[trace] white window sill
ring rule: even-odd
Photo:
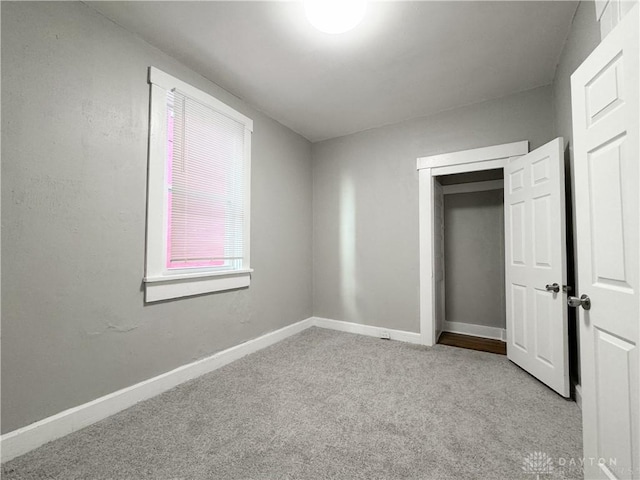
[[[250,280],[252,269],[221,272],[190,273],[167,276],[161,276],[147,277],[144,279],[145,285],[145,302],[152,302],[221,291],[248,287],[250,284]]]

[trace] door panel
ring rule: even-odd
[[[584,454],[586,458],[604,459],[604,462],[585,462],[585,478],[640,478],[639,361],[638,351],[640,312],[639,276],[640,272],[640,243],[638,238],[640,222],[639,113],[639,61],[638,36],[640,8],[636,6],[594,51],[572,76],[572,97],[574,128],[575,176],[578,277],[578,294],[588,294],[591,300],[591,310],[579,310],[583,418]]]
[[[527,317],[526,306],[527,288],[523,285],[511,284],[511,311],[512,321],[507,327],[508,344],[511,337],[514,345],[525,353],[528,351],[527,332]],[[509,312],[509,307],[506,308]]]
[[[534,321],[537,326],[536,333],[536,341],[535,345],[536,357],[539,361],[545,363],[551,367],[555,364],[552,347],[553,343],[552,333],[553,335],[553,296],[551,296],[545,291],[535,290],[535,319]]]
[[[537,268],[551,268],[551,263],[552,237],[548,220],[551,216],[551,199],[550,195],[545,195],[533,199],[532,205],[533,211],[534,233],[535,237],[534,242],[534,263]]]
[[[511,232],[509,246],[510,244],[510,264],[514,266],[526,266],[525,255],[525,206],[524,202],[518,202],[508,206],[509,210],[509,214],[507,215],[510,219]]]
[[[568,334],[566,294],[562,291],[555,293],[546,290],[545,285],[556,283],[561,286],[566,284],[566,259],[564,181],[564,166],[562,162],[563,139],[559,138],[526,155],[513,160],[505,169],[505,209],[507,308],[507,357],[564,396],[569,397],[568,358]]]
[[[596,381],[598,385],[599,403],[608,404],[610,408],[602,409],[598,412],[598,422],[600,426],[598,452],[602,458],[614,458],[622,465],[631,465],[631,455],[632,433],[631,424],[627,419],[631,414],[631,388],[628,364],[633,360],[632,353],[637,346],[596,328],[596,365],[597,363]],[[610,392],[617,392],[615,396],[611,397]]]

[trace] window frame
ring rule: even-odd
[[[144,281],[145,289],[145,302],[151,302],[226,290],[248,287],[252,270],[250,266],[250,198],[251,158],[251,135],[253,131],[253,121],[249,118],[210,95],[154,67],[149,67],[150,105],[148,152],[146,256]],[[222,270],[218,267],[191,267],[187,269],[168,269],[166,260],[168,232],[167,157],[167,93],[174,89],[178,90],[224,115],[244,125],[244,213],[243,236],[244,240],[242,265],[241,269],[229,270]]]

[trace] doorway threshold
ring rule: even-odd
[[[498,340],[447,332],[442,332],[438,340],[438,344],[461,348],[469,349],[497,354],[506,355],[506,343]]]

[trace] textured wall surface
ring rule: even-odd
[[[447,321],[467,323],[500,328],[505,328],[506,307],[505,302],[504,222],[504,197],[503,190],[486,191],[444,195],[445,251],[445,317]]]
[[[312,315],[311,265],[312,213],[311,147],[308,142],[79,2],[2,3],[2,432],[7,432],[305,318]],[[251,288],[147,305],[143,303],[142,281],[144,270],[147,150],[149,95],[146,70],[151,64],[213,95],[254,120],[252,178],[252,213],[251,238],[253,275]]]
[[[436,115],[313,144],[314,228],[314,314],[322,317],[415,332],[419,332],[419,266],[417,157],[524,140],[529,140],[533,149],[555,138],[551,87],[542,87],[530,91],[445,112]]]

